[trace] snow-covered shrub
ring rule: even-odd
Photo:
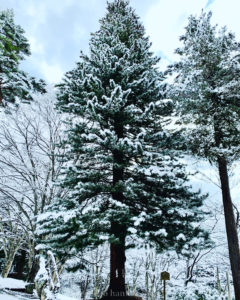
[[[56,300],[56,295],[58,292],[60,287],[60,283],[56,262],[53,253],[50,251],[48,251],[48,257],[47,262],[45,258],[46,257],[40,256],[39,259],[39,270],[36,276],[35,280],[35,284],[37,293],[41,300]]]
[[[76,263],[78,267],[80,264],[82,268],[78,268],[75,272],[69,272],[65,271],[61,277],[61,292],[64,294],[70,295],[79,299],[83,300],[91,298],[97,299],[101,297],[106,290],[108,286],[109,282],[109,262],[108,243],[100,246],[95,249],[89,249],[85,251],[83,257],[75,257],[75,259],[68,260],[65,266],[66,271],[69,267],[72,271]]]
[[[173,288],[169,294],[167,299],[176,300],[231,300],[234,298],[229,299],[227,295],[223,293],[219,293],[219,291],[215,288],[213,289],[209,287],[198,285],[194,285],[183,288],[178,288],[180,289]]]

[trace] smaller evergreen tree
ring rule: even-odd
[[[125,248],[138,245],[139,239],[156,245],[160,252],[171,248],[181,253],[189,244],[193,248],[207,246],[208,234],[200,228],[199,223],[203,218],[202,203],[205,197],[191,191],[184,166],[180,162],[175,151],[167,148],[167,142],[172,139],[164,129],[165,119],[172,111],[168,101],[163,101],[163,77],[156,67],[159,60],[151,54],[149,40],[145,35],[144,28],[135,13],[126,0],[116,0],[108,5],[107,15],[101,20],[100,30],[93,34],[90,43],[90,56],[81,55],[81,60],[73,71],[66,74],[63,84],[59,85],[58,108],[69,115],[67,135],[64,146],[66,152],[63,158],[65,162],[60,185],[70,191],[65,199],[58,199],[38,221],[38,235],[48,235],[48,239],[44,240],[40,248],[46,249],[45,243],[61,257],[76,256],[84,247],[97,245],[109,240],[111,261],[109,295],[125,295]]]
[[[190,16],[185,34],[179,39],[183,42],[183,46],[175,51],[180,55],[180,61],[169,67],[169,72],[176,74],[175,81],[172,87],[170,97],[176,99],[181,117],[180,123],[187,125],[186,137],[188,141],[186,144],[191,151],[198,156],[206,158],[217,165],[220,177],[229,250],[236,299],[240,299],[240,258],[238,237],[229,184],[228,167],[234,160],[239,159],[240,147],[240,45],[235,39],[234,34],[227,32],[226,27],[218,31],[217,26],[211,26],[211,13],[202,12],[199,18]]]
[[[24,35],[24,30],[19,26],[14,24],[14,16],[12,10],[0,11],[0,104],[3,104],[3,102],[15,102],[17,96],[21,100],[31,100],[32,98],[31,93],[34,91],[45,92],[45,85],[42,80],[38,81],[23,71],[19,69],[19,64],[26,56],[30,55],[30,47],[28,42]]]

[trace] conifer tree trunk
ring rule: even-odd
[[[229,182],[228,170],[227,161],[224,156],[218,155],[217,160],[219,174],[221,185],[222,197],[224,209],[225,223],[228,244],[229,256],[231,268],[234,287],[235,295],[236,300],[240,299],[240,259],[239,244],[237,228],[235,218],[231,196]],[[221,118],[219,121],[219,116],[215,115],[214,118],[214,134],[216,146],[219,148],[223,140],[223,136],[224,136],[221,124]],[[217,98],[216,99],[214,95],[215,102]]]
[[[126,226],[123,224],[119,224],[118,222],[112,221],[111,226],[111,234],[115,236],[119,242],[110,244],[110,283],[107,294],[108,297],[115,297],[119,296],[122,297],[126,296],[125,279],[125,263],[126,259],[125,254],[125,248]],[[123,181],[124,171],[123,163],[124,161],[124,153],[120,150],[117,149],[113,151],[113,183],[114,191],[112,194],[112,198],[117,201],[123,204],[123,192],[117,186],[119,182]],[[115,132],[118,138],[123,138],[124,132],[123,134],[124,129],[122,123],[122,118],[121,113],[116,113],[114,122],[114,126]]]
[[[227,236],[229,252],[230,261],[232,273],[234,287],[235,295],[235,300],[240,299],[240,260],[239,243],[238,236],[235,219],[233,208],[230,191],[228,174],[227,165],[226,159],[223,157],[219,157],[218,160],[219,175],[220,177],[222,194],[224,209],[225,221]]]
[[[110,283],[108,291],[108,296],[112,297],[119,296],[121,297],[126,296],[125,279],[125,263],[126,259],[125,252],[125,228],[119,224],[115,223],[112,223],[112,227],[113,233],[115,230],[115,237],[118,233],[120,242],[121,243],[117,244],[112,243],[110,246]]]
[[[1,81],[0,83],[0,107],[3,103],[3,99],[2,92]]]

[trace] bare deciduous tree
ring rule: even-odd
[[[34,101],[30,104],[21,104],[17,110],[13,111],[9,114],[2,113],[3,118],[0,124],[0,194],[1,216],[0,222],[1,238],[4,251],[6,264],[2,272],[2,276],[7,277],[10,270],[16,253],[22,247],[26,247],[28,252],[28,264],[30,280],[32,280],[36,272],[35,259],[35,232],[36,226],[35,221],[37,216],[44,211],[44,208],[51,203],[54,198],[58,196],[63,196],[63,190],[54,184],[59,174],[61,165],[58,159],[60,149],[56,146],[62,141],[60,135],[62,124],[60,117],[55,110],[55,96],[53,91],[50,91],[46,94],[35,97]]]

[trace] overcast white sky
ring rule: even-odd
[[[99,27],[98,20],[105,14],[106,6],[106,0],[0,0],[0,9],[12,8],[14,10],[16,23],[22,26],[30,42],[32,55],[23,63],[22,68],[33,75],[53,83],[59,82],[65,72],[71,70],[78,59],[80,50],[88,52],[88,43],[91,32],[95,32]],[[174,59],[173,52],[179,45],[178,37],[184,32],[184,27],[187,23],[187,19],[190,14],[200,14],[202,8],[213,10],[213,22],[222,26],[226,25],[228,29],[233,31],[240,41],[240,20],[239,16],[240,8],[240,0],[130,0],[131,5],[133,6],[140,17],[153,44],[153,50],[157,55],[162,57],[162,68]]]

